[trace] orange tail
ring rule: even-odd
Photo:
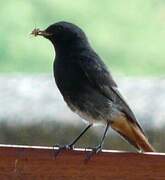
[[[148,141],[148,140],[143,133],[139,127],[134,123],[126,119],[126,117],[123,117],[122,115],[122,117],[114,121],[111,125],[111,127],[124,137],[127,141],[136,147],[137,149],[142,150],[145,152],[152,152],[156,151],[154,149]]]

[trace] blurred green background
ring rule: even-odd
[[[153,75],[160,76],[164,74],[165,64],[164,42],[165,40],[165,1],[161,0],[124,0],[126,1],[118,0],[113,1],[111,0],[98,1],[100,0],[81,0],[77,1],[69,0],[47,0],[43,1],[37,0],[28,0],[30,1],[15,0],[11,1],[8,0],[0,2],[0,20],[1,24],[0,33],[0,72],[5,73],[22,72],[27,73],[52,72],[52,62],[54,55],[52,45],[47,41],[42,38],[34,38],[29,35],[32,30],[36,27],[43,29],[55,22],[63,20],[72,22],[78,25],[85,31],[93,46],[99,54],[114,72],[118,74],[131,75],[136,75],[140,76],[145,75]]]
[[[165,1],[161,0],[114,0],[116,1],[108,0],[80,0],[76,1],[70,0],[30,0],[26,1],[18,0],[6,0],[0,2],[0,71],[1,75],[9,75],[13,76],[16,74],[33,75],[52,72],[52,65],[54,57],[54,52],[53,47],[50,42],[40,37],[36,38],[29,35],[35,27],[43,29],[55,22],[62,21],[68,21],[76,24],[82,28],[86,33],[92,45],[114,74],[132,77],[163,77],[165,74],[165,52],[164,48],[165,40]],[[0,143],[39,145],[53,145],[57,143],[65,144],[70,142],[73,137],[77,135],[82,127],[68,125],[64,130],[64,124],[53,122],[48,122],[44,120],[40,123],[24,125],[12,125],[4,119],[0,119]],[[154,128],[146,131],[151,143],[160,151],[164,151],[164,140],[165,135],[164,126],[157,130]],[[106,140],[105,148],[132,150],[130,146],[114,134]],[[89,132],[88,137],[84,137],[78,145],[83,147],[92,146],[98,142],[101,134]]]

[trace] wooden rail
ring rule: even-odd
[[[54,157],[54,152],[53,148],[49,147],[36,147],[24,146],[4,145],[0,145],[0,180],[10,180],[14,179],[23,180],[85,180],[123,180],[127,179],[134,180],[151,180],[149,179],[158,180],[165,180],[165,153],[147,153],[143,154],[126,152],[112,151],[107,151],[105,150],[97,155],[93,156],[88,162],[84,161],[85,157],[85,153],[83,149],[77,149],[73,151],[65,151],[61,152],[57,158]]]

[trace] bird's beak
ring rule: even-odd
[[[31,35],[38,36],[39,35],[45,37],[51,36],[52,34],[47,32],[44,30],[37,29],[35,28],[31,33]]]

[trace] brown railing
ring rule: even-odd
[[[126,179],[133,180],[165,180],[165,153],[147,153],[143,154],[126,152],[112,151],[104,151],[92,157],[90,161],[85,161],[85,154],[86,152],[82,149],[77,149],[73,151],[63,151],[55,159],[53,148],[49,147],[38,147],[22,146],[4,145],[0,145],[0,180],[41,180],[107,180],[122,180]]]

